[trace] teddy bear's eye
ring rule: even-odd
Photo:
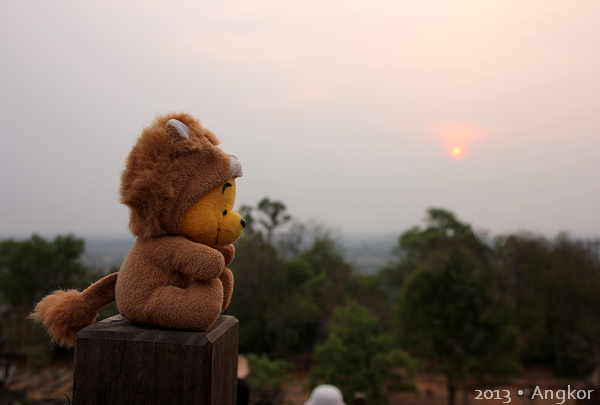
[[[226,210],[223,211],[223,216],[225,216],[228,212],[227,208]]]

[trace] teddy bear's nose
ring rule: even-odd
[[[246,224],[246,222],[244,218],[243,219],[242,217],[240,222],[242,226],[242,228],[244,228]]]

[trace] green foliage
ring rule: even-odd
[[[370,283],[363,277],[356,279],[335,244],[326,234],[308,235],[307,227],[298,224],[290,231],[294,235],[285,235],[285,255],[260,230],[261,223],[255,224],[254,231],[243,235],[236,243],[236,258],[231,266],[235,279],[235,287],[231,303],[226,312],[240,319],[240,352],[267,353],[274,357],[293,358],[297,360],[308,360],[316,342],[324,338],[327,323],[331,318],[334,308],[342,304],[350,291],[355,292],[358,299],[377,309],[376,314],[390,315],[389,305],[375,283]],[[284,207],[282,203],[264,198],[260,203],[267,201],[270,207]],[[243,207],[246,213],[253,213],[252,207]],[[270,223],[281,225],[282,221]]]
[[[283,382],[292,381],[293,377],[287,373],[294,368],[293,363],[282,359],[271,360],[267,355],[258,355],[251,353],[244,356],[248,359],[248,366],[250,373],[246,379],[250,386],[253,392],[257,392],[264,388],[270,388],[281,389]]]
[[[335,309],[332,320],[329,324],[329,333],[325,342],[316,346],[314,352],[314,357],[318,362],[311,372],[311,383],[312,387],[322,383],[332,384],[341,389],[347,403],[351,403],[354,392],[366,392],[368,402],[373,404],[387,403],[388,389],[403,389],[412,387],[412,372],[415,367],[414,361],[404,352],[395,347],[392,336],[381,332],[378,319],[364,307],[349,299],[346,304]],[[409,373],[403,375],[402,371]]]
[[[416,226],[402,233],[399,239],[397,247],[392,252],[399,260],[385,264],[382,270],[382,278],[385,283],[398,289],[403,285],[407,277],[431,255],[454,246],[460,246],[468,250],[478,259],[482,261],[487,261],[492,250],[475,234],[470,225],[460,222],[453,213],[439,208],[432,208],[427,211],[424,228]]]
[[[4,349],[14,353],[25,354],[33,368],[42,367],[49,358],[46,333],[40,325],[26,319],[35,303],[48,293],[59,288],[82,288],[96,280],[79,260],[84,250],[84,241],[71,235],[65,236],[56,236],[51,242],[34,234],[31,238],[21,241],[10,239],[0,241],[0,338],[4,343]]]
[[[350,271],[350,266],[344,260],[343,256],[335,246],[334,242],[328,238],[317,238],[309,249],[302,253],[301,257],[305,259],[316,273],[325,273],[329,279],[334,282],[339,282],[344,281],[349,277]]]
[[[268,352],[274,343],[273,339],[266,331],[267,318],[265,313],[273,304],[272,294],[279,294],[276,276],[278,272],[278,259],[276,250],[262,238],[261,234],[252,234],[243,236],[236,243],[236,257],[230,267],[235,277],[235,286],[231,302],[226,312],[234,316],[240,320],[240,352],[246,352],[261,353]]]
[[[381,277],[378,275],[368,275],[356,273],[349,278],[345,288],[346,295],[351,297],[365,307],[378,318],[383,331],[390,331],[393,308],[387,296],[382,287]]]
[[[69,288],[86,286],[88,270],[79,260],[84,250],[84,241],[71,235],[65,236],[58,236],[50,242],[34,234],[29,240],[17,241],[11,239],[0,241],[0,298],[12,305],[27,304],[32,304],[40,299],[49,292],[58,288]]]
[[[240,321],[240,352],[269,353],[276,356],[299,354],[310,352],[318,337],[321,323],[323,297],[329,284],[325,274],[319,275],[302,256],[287,259],[279,255],[276,249],[259,234],[244,237],[238,242],[235,261],[231,266],[236,282],[233,298],[227,312],[237,317]]]
[[[525,365],[539,364],[551,367],[557,374],[565,376],[584,376],[597,366],[594,362],[594,353],[600,353],[600,244],[599,240],[575,240],[563,233],[553,240],[529,234],[518,234],[503,236],[488,244],[467,225],[458,220],[452,213],[439,209],[429,209],[424,227],[413,227],[402,234],[394,251],[397,260],[386,265],[382,270],[381,276],[384,283],[397,289],[403,286],[415,271],[423,267],[440,266],[440,257],[457,248],[463,250],[477,269],[472,273],[489,272],[491,290],[505,299],[495,299],[510,312],[522,345],[520,351],[520,361]]]
[[[499,378],[517,370],[518,333],[513,324],[511,308],[506,300],[502,299],[496,291],[493,267],[493,249],[466,224],[458,220],[451,212],[436,208],[428,209],[424,227],[413,227],[402,234],[394,251],[399,261],[386,265],[381,273],[384,282],[401,289],[398,299],[395,323],[401,342],[412,353],[425,360],[429,368],[444,373],[448,378],[451,404],[457,383],[461,382],[466,390],[467,380],[474,377],[479,380]]]
[[[409,350],[421,357],[428,360],[430,365],[455,380],[462,380],[476,372],[478,376],[505,374],[518,370],[516,361],[517,339],[516,329],[512,326],[510,306],[494,294],[492,272],[480,266],[467,250],[455,247],[441,253],[430,262],[419,267],[407,281],[399,297],[397,319],[400,338]]]
[[[561,234],[554,240],[527,234],[519,234],[496,238],[496,259],[498,270],[498,282],[502,293],[514,302],[516,322],[523,342],[521,359],[524,364],[540,364],[550,367],[558,374],[564,376],[584,376],[596,367],[593,354],[600,351],[600,270],[599,241],[572,240],[567,234]]]
[[[410,386],[410,374],[416,365],[407,354],[394,346],[399,343],[407,350],[425,360],[425,366],[448,375],[451,391],[458,385],[490,383],[523,365],[541,364],[564,376],[584,376],[596,366],[593,353],[600,353],[600,241],[573,239],[564,233],[553,239],[526,234],[507,235],[488,242],[449,211],[435,208],[427,211],[425,223],[402,232],[394,249],[395,261],[388,263],[378,275],[370,276],[354,273],[327,232],[290,220],[283,203],[265,198],[255,207],[244,206],[239,210],[246,220],[244,236],[236,243],[236,258],[231,267],[235,277],[235,289],[228,312],[240,320],[240,351],[289,359],[306,368],[312,364],[311,355],[319,362],[312,374],[313,385],[319,381],[338,385],[351,403],[353,391],[367,391],[371,401],[384,401],[389,389]],[[48,240],[35,235],[24,241],[0,240],[0,333],[8,350],[27,355],[33,368],[43,366],[48,354],[47,346],[35,346],[47,340],[42,328],[26,319],[34,303],[56,288],[84,288],[106,274],[103,270],[91,271],[79,261],[84,248],[84,241],[71,235]],[[248,356],[256,385],[285,376],[283,362],[271,367],[267,356]],[[113,303],[101,310],[100,317],[105,318],[117,313]]]

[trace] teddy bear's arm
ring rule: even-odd
[[[229,266],[232,262],[235,254],[235,247],[231,244],[226,246],[221,247],[219,246],[215,247],[223,256],[225,260],[225,266]]]
[[[202,244],[193,242],[184,237],[175,237],[170,240],[169,246],[165,246],[164,253],[169,255],[171,264],[170,268],[187,276],[193,279],[207,281],[219,277],[225,268],[225,260],[222,253],[215,249]]]
[[[223,299],[222,312],[228,307],[233,291],[234,281],[233,275],[229,269],[225,268],[223,272],[219,277],[222,284],[223,290]]]

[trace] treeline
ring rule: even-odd
[[[367,391],[375,402],[384,401],[389,388],[410,386],[410,379],[390,375],[383,371],[400,364],[410,374],[418,358],[421,368],[447,375],[451,404],[456,390],[497,383],[529,366],[542,365],[565,377],[585,376],[600,365],[600,248],[598,240],[574,239],[563,233],[553,239],[525,233],[491,238],[478,232],[444,209],[428,209],[424,226],[416,226],[402,233],[393,252],[395,259],[383,267],[378,274],[370,276],[353,272],[328,233],[299,224],[283,227],[291,216],[285,214],[285,205],[265,199],[254,208],[243,207],[244,216],[249,219],[249,229],[237,244],[237,255],[232,267],[236,281],[234,298],[228,312],[240,318],[240,351],[266,354],[312,366],[313,383],[324,381],[339,385],[348,397],[355,391]]]
[[[230,267],[235,277],[234,297],[226,312],[236,316],[240,321],[240,350],[244,352],[266,353],[275,357],[287,357],[298,361],[309,360],[316,343],[322,340],[327,332],[327,324],[332,318],[334,310],[349,298],[365,306],[389,327],[392,312],[386,296],[375,278],[353,273],[351,267],[344,259],[330,235],[323,227],[293,223],[273,239],[276,229],[292,218],[285,213],[285,206],[281,203],[263,199],[256,210],[244,205],[240,210],[247,222],[244,234],[236,244],[236,258]]]
[[[37,369],[47,364],[55,356],[72,355],[72,351],[66,351],[59,347],[50,347],[49,341],[43,328],[27,319],[35,303],[50,292],[59,289],[75,288],[83,289],[104,276],[107,269],[92,269],[83,264],[80,260],[84,252],[85,241],[72,235],[59,235],[50,241],[35,234],[26,240],[7,239],[0,241],[0,356],[26,357],[31,368]],[[116,305],[112,304],[101,311],[101,316],[110,316],[116,312]],[[119,270],[114,267],[111,271]]]
[[[240,210],[247,222],[244,234],[236,243],[236,258],[231,266],[235,279],[234,296],[226,312],[240,319],[240,352],[293,361],[300,368],[311,369],[311,383],[327,382],[340,386],[348,402],[355,391],[367,392],[371,403],[384,403],[390,390],[411,388],[411,375],[417,367],[446,375],[452,403],[456,389],[471,389],[476,384],[494,384],[528,366],[541,364],[561,376],[585,376],[600,365],[600,246],[597,240],[574,239],[564,233],[552,239],[524,233],[492,238],[478,233],[445,209],[428,209],[424,224],[403,231],[393,252],[395,259],[385,265],[377,275],[366,275],[353,271],[324,227],[295,222],[282,203],[265,198],[254,207],[243,206]],[[73,236],[59,236],[51,241],[35,236],[23,241],[8,240],[0,241],[0,315],[2,352],[26,353],[34,363],[48,344],[40,327],[24,320],[35,302],[56,288],[83,288],[99,278],[107,269],[92,270],[80,263],[84,242]],[[114,306],[104,310],[105,317],[115,312]]]

